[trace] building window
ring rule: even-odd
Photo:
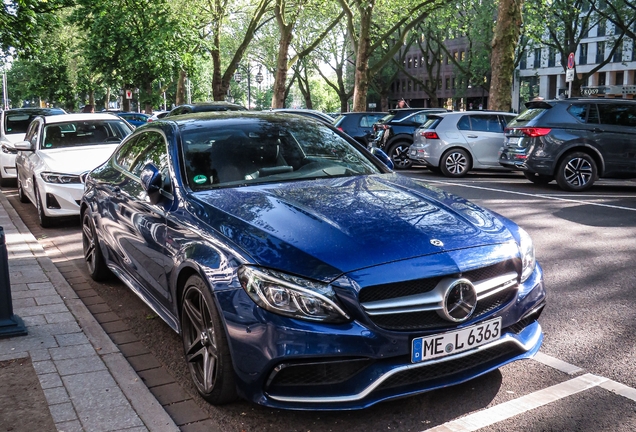
[[[407,87],[408,85],[407,91],[410,92],[412,91],[413,87],[413,82],[410,80],[408,80]]]
[[[554,48],[553,47],[549,47],[548,58],[548,67],[554,67],[555,65],[556,53]]]
[[[525,51],[521,53],[520,64],[520,69],[523,70],[527,69],[527,56],[529,55]]]
[[[407,66],[409,69],[412,68],[412,59],[410,56],[408,59],[408,66]]]
[[[606,34],[606,20],[604,19],[600,19],[597,26],[597,36],[605,36]]]
[[[413,59],[414,68],[418,68],[418,59],[419,58],[415,57]]]
[[[597,42],[597,49],[595,63],[602,63],[605,58],[605,42],[603,41],[599,41],[601,42]]]
[[[584,43],[580,45],[579,57],[578,62],[579,65],[583,65],[587,64],[588,47],[588,43]]]
[[[423,55],[420,60],[420,63],[423,68],[425,63],[425,58]]]
[[[536,69],[541,67],[541,48],[537,48],[535,49],[534,50],[534,60],[533,67]]]
[[[457,62],[459,58],[459,54],[456,50],[453,54],[455,61]]]
[[[446,78],[445,81],[445,89],[448,90],[451,88],[450,85],[450,78]]]
[[[430,87],[430,80],[426,80],[425,82],[425,86],[428,90]]]
[[[618,72],[616,72],[615,79],[615,85],[623,85],[624,79],[624,72],[622,71]]]
[[[605,86],[606,84],[606,73],[604,72],[600,72],[599,75],[598,85],[601,86]]]
[[[582,12],[586,12],[589,11],[590,7],[590,4],[588,0],[584,0],[581,5]]]
[[[618,46],[618,47],[614,53],[613,60],[613,62],[619,62],[619,63],[623,61],[623,46],[622,44]]]
[[[460,61],[462,61],[462,63],[465,59],[465,51],[461,51],[460,54]]]
[[[437,88],[438,90],[442,90],[442,79],[438,79]]]

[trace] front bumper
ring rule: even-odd
[[[84,189],[84,184],[65,184],[47,183],[39,178],[40,186],[40,192],[43,203],[44,212],[46,216],[53,217],[58,217],[75,216],[80,214],[80,204]]]
[[[487,373],[513,361],[530,358],[538,352],[543,339],[542,330],[537,320],[545,304],[545,293],[541,269],[538,264],[534,274],[519,287],[517,297],[481,318],[480,322],[498,316],[502,318],[502,333],[499,339],[468,351],[419,363],[411,363],[411,343],[414,338],[430,334],[425,331],[390,331],[361,320],[339,325],[316,324],[277,316],[255,307],[242,290],[217,292],[216,296],[225,319],[240,394],[256,403],[272,407],[288,409],[339,410],[362,409],[382,401],[416,394],[461,383]]]

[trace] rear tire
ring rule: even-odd
[[[564,190],[576,192],[590,189],[597,178],[598,172],[596,162],[589,154],[582,152],[574,152],[566,155],[562,160],[558,168],[556,177],[558,185]]]
[[[412,160],[408,156],[408,154],[411,144],[405,141],[401,141],[391,145],[388,154],[394,164],[394,168],[402,170],[403,169],[409,169],[412,165]]]
[[[465,176],[472,167],[471,159],[466,151],[458,148],[450,150],[444,154],[440,160],[440,167],[441,171],[445,176],[457,178]]]
[[[548,184],[555,179],[553,176],[537,174],[538,173],[523,172],[524,177],[535,184],[544,185]]]
[[[200,395],[208,402],[215,405],[225,404],[234,401],[237,397],[235,374],[233,367],[226,334],[214,301],[207,285],[198,275],[193,275],[186,281],[181,302],[181,333],[185,356],[192,379]]]

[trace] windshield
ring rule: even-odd
[[[130,128],[123,120],[114,119],[112,120],[84,120],[46,125],[41,143],[41,149],[51,149],[91,145],[104,144],[111,144],[119,142],[133,131]]]
[[[25,134],[31,121],[37,116],[42,115],[49,115],[58,114],[62,114],[65,112],[61,110],[47,112],[35,110],[30,110],[29,112],[19,111],[7,111],[5,114],[5,119],[3,127],[5,135],[14,134]]]
[[[315,123],[293,121],[287,122],[273,122],[262,121],[241,124],[239,128],[236,124],[216,126],[208,126],[204,129],[185,129],[182,134],[183,156],[185,163],[187,182],[194,191],[214,188],[272,182],[302,180],[326,177],[336,177],[375,174],[383,171],[372,160],[328,127]]]

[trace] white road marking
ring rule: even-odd
[[[539,352],[533,359],[536,361],[565,373],[569,375],[574,375],[583,371],[583,369],[577,366],[573,365],[561,360],[543,353]]]
[[[613,381],[609,380],[606,382],[601,384],[600,387],[634,401],[636,401],[636,389],[632,388],[620,383]]]
[[[586,374],[570,380],[495,406],[446,423],[427,430],[426,432],[471,432],[526,412],[600,385],[609,380],[592,374]]]
[[[607,204],[590,202],[589,201],[577,200],[569,198],[562,198],[559,196],[554,196],[543,194],[535,194],[520,192],[506,190],[465,184],[442,181],[430,180],[426,180],[427,182],[455,186],[477,189],[496,192],[501,192],[535,198],[551,199],[554,200],[601,207],[631,211],[636,212],[636,208],[632,208]]]

